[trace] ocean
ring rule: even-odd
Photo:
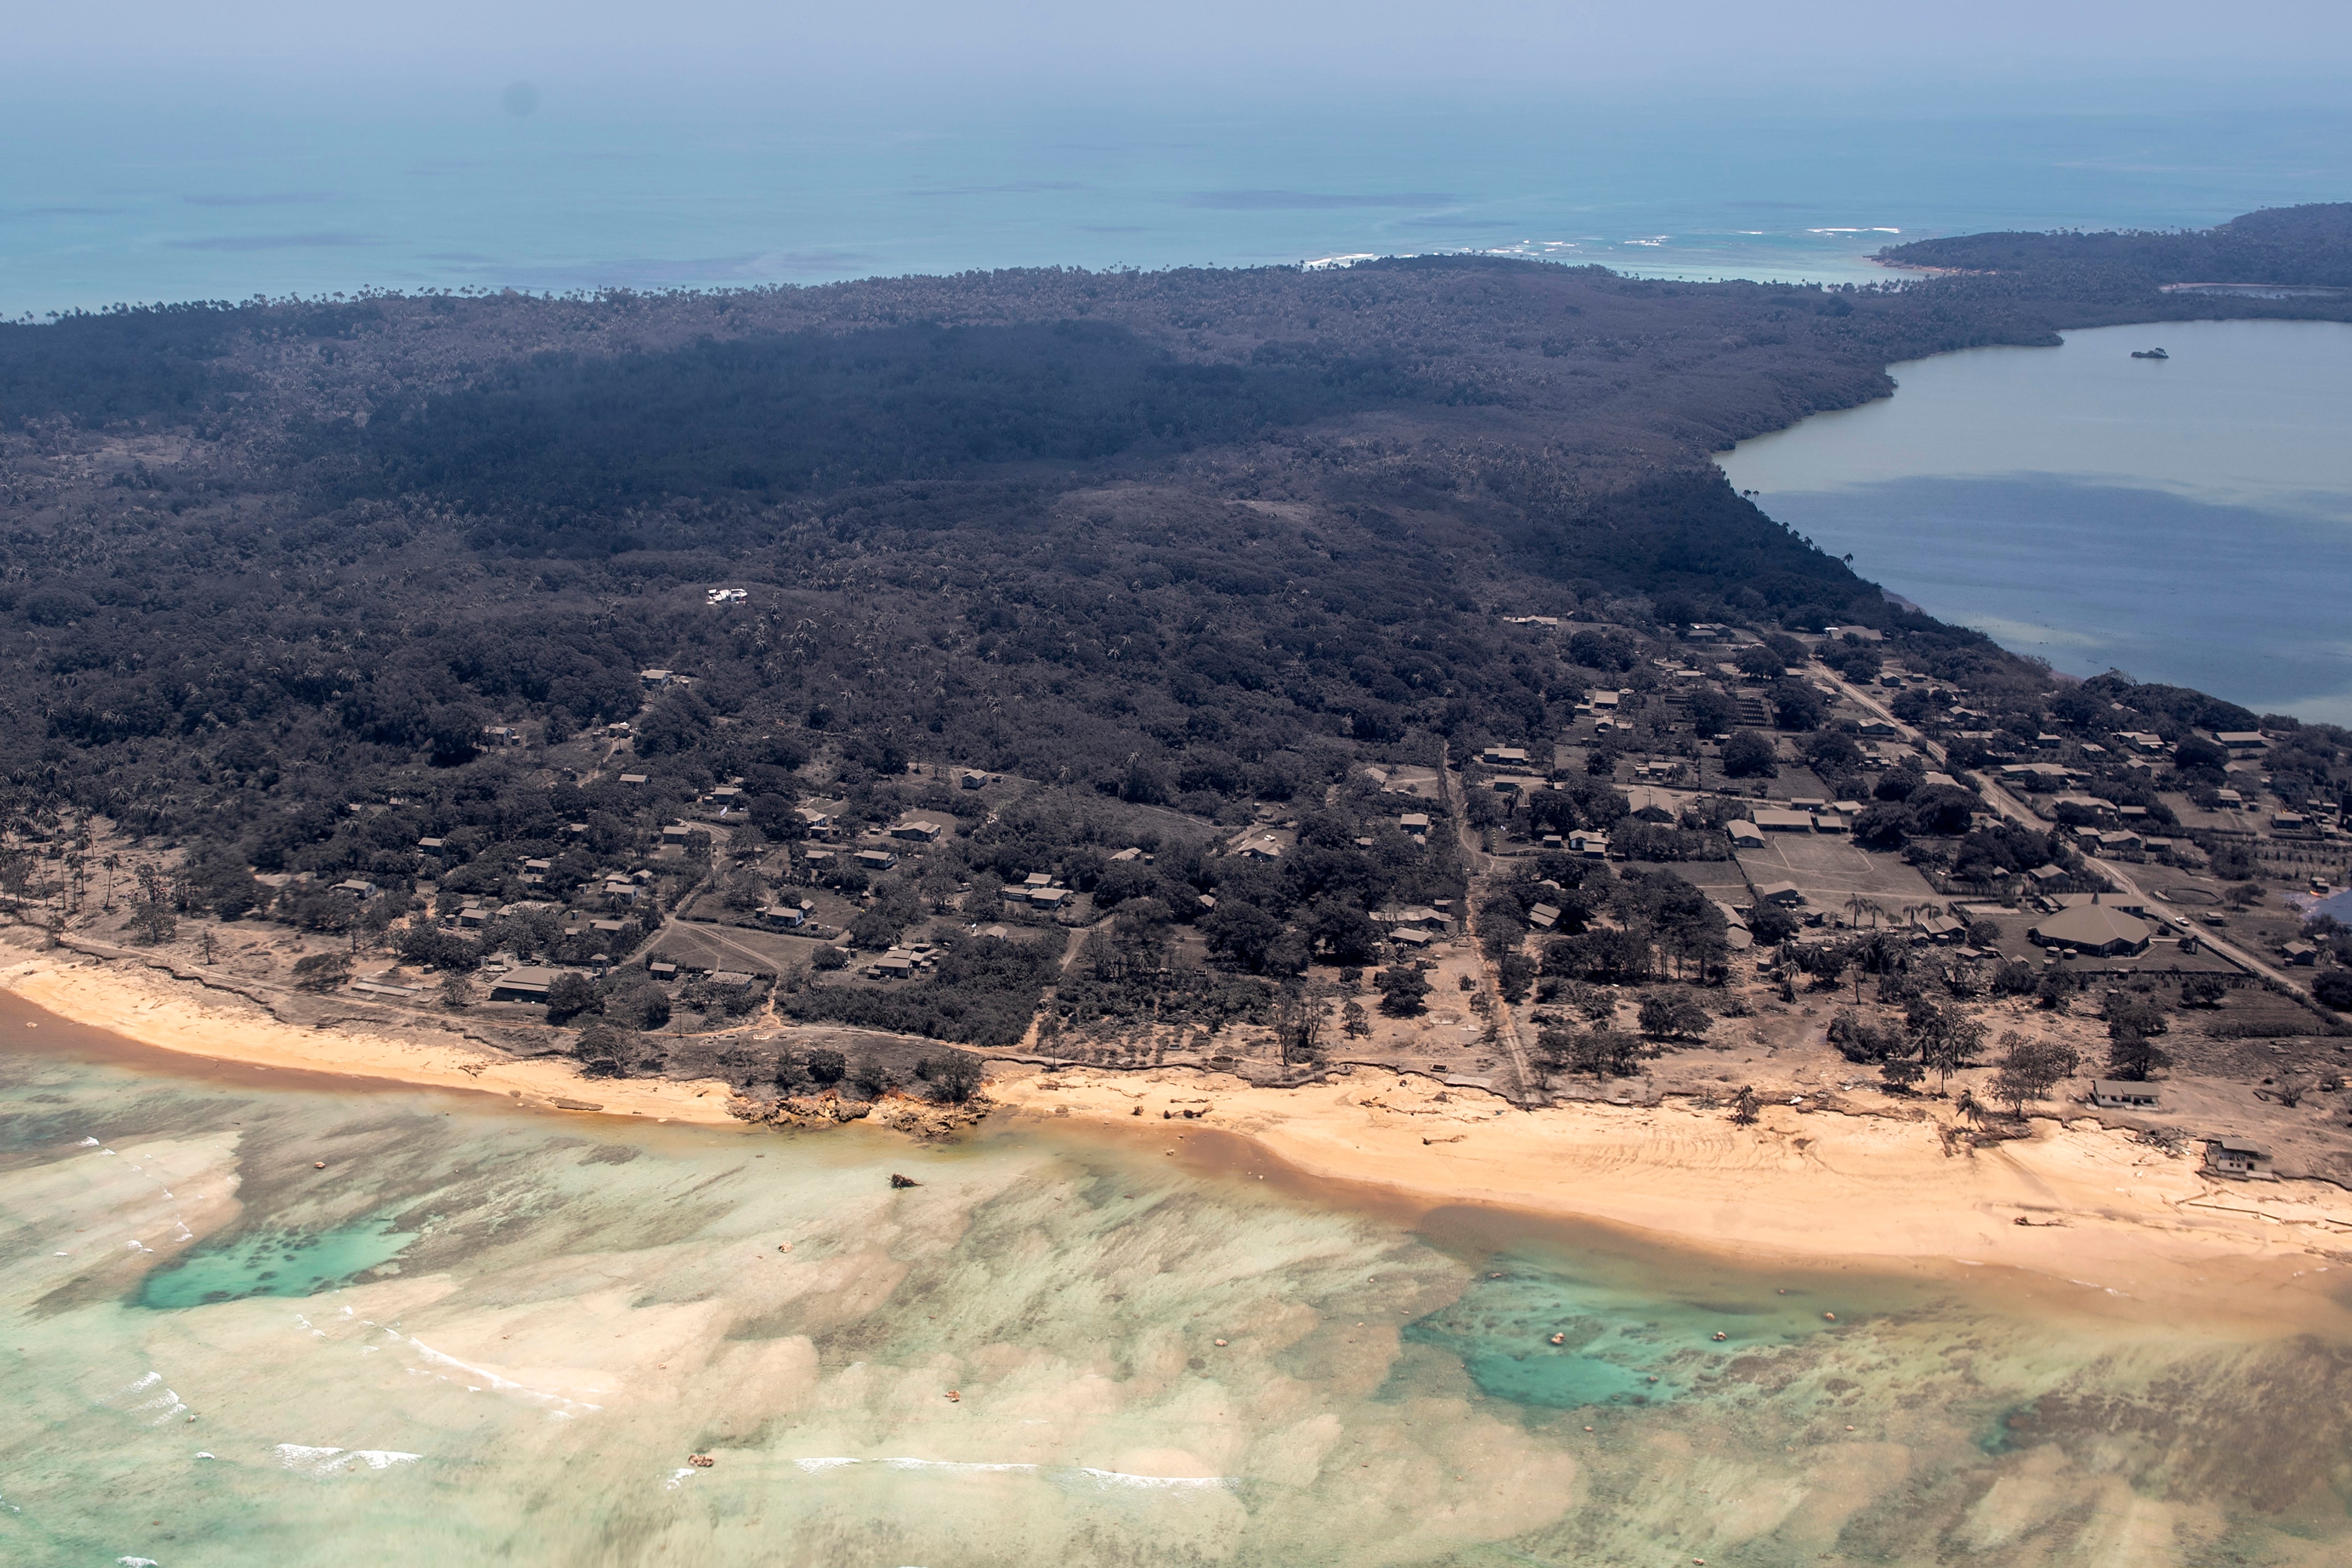
[[[394,289],[735,287],[1010,267],[1245,267],[1466,248],[1603,266],[1643,275],[1883,281],[1870,253],[1903,237],[1998,228],[2205,225],[2261,205],[2343,198],[2352,118],[2339,108],[2211,109],[2173,94],[2018,96],[2005,102],[1895,93],[1874,84],[1609,97],[1581,82],[1550,89],[1246,91],[1087,89],[1002,92],[928,83],[898,92],[719,87],[692,96],[562,81],[408,84],[318,79],[247,90],[192,69],[165,78],[12,79],[0,98],[0,319],[112,303]]]
[[[1938,617],[1984,629],[2005,645],[2084,677],[2117,667],[2137,680],[2189,685],[2262,712],[2352,725],[2352,324],[2210,320],[2069,332],[2063,347],[1979,349],[1893,367],[1895,396],[1746,442],[1718,461],[1767,513]],[[2134,360],[2131,353],[2161,347],[2168,360]]]
[[[2341,1458],[2352,1323],[2338,1293],[2264,1291],[2265,1325],[2155,1310],[2105,1286],[1952,1265],[1895,1271],[1697,1256],[1623,1233],[1468,1207],[1425,1210],[1273,1166],[1239,1140],[1055,1136],[1034,1121],[929,1147],[857,1129],[802,1135],[527,1113],[496,1101],[156,1057],[9,1003],[0,1093],[0,1558],[13,1564],[253,1568],[383,1560],[417,1565],[789,1564],[818,1568],[1601,1563],[2035,1563],[2340,1561],[2352,1537]]]

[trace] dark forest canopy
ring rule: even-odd
[[[1543,744],[1591,685],[1634,680],[1662,622],[1728,621],[1760,630],[1876,627],[1889,653],[2027,720],[2052,682],[1983,637],[1907,612],[1730,491],[1707,455],[1741,438],[1886,393],[1889,361],[1987,342],[2047,342],[2059,327],[2170,315],[2344,315],[2331,300],[2185,299],[2110,269],[1864,288],[1657,282],[1498,258],[1447,257],[1329,270],[1012,271],[729,293],[431,296],[122,309],[0,328],[0,767],[20,823],[90,810],[188,853],[234,904],[249,870],[408,877],[420,835],[549,853],[574,821],[606,846],[644,835],[713,785],[738,778],[779,836],[816,762],[829,789],[857,790],[923,757],[1215,822],[1246,820],[1259,802],[1314,802],[1356,757],[1427,759],[1440,745]],[[649,786],[576,788],[552,746],[591,726],[630,721]],[[1543,636],[1504,619],[1534,613],[1593,622],[1591,636]],[[697,677],[641,713],[647,665]],[[479,754],[488,725],[523,726],[527,752]],[[2275,243],[2342,253],[2322,225]]]
[[[1995,233],[1922,240],[1884,248],[1879,258],[1895,266],[1961,269],[1968,272],[2040,275],[2112,288],[2200,283],[2352,287],[2352,202],[2261,210],[2202,231]]]

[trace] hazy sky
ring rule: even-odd
[[[102,68],[177,75],[190,90],[257,74],[316,87],[340,77],[345,86],[504,73],[674,83],[711,77],[801,86],[902,71],[982,87],[991,80],[1060,79],[1075,88],[1139,78],[1202,82],[1480,79],[1605,89],[1673,79],[1864,91],[1891,78],[1958,84],[2155,77],[2217,89],[2255,80],[2323,82],[2352,67],[2352,4],[2319,0],[1973,0],[1966,5],[1900,5],[1879,0],[1693,0],[1645,6],[1622,0],[1176,0],[1149,5],[1116,0],[865,0],[850,5],[787,0],[415,0],[370,6],[322,5],[315,0],[86,0],[80,5],[12,7],[7,74],[45,73],[59,88]]]

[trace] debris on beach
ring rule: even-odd
[[[898,1173],[894,1172],[889,1175],[889,1184],[894,1189],[917,1187],[922,1184],[915,1179]]]
[[[712,1468],[715,1464],[715,1460],[710,1455],[696,1454],[689,1457],[688,1464],[696,1468]]]

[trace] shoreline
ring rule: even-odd
[[[223,1064],[482,1094],[518,1107],[648,1120],[742,1126],[726,1109],[732,1091],[724,1082],[643,1079],[587,1079],[561,1059],[520,1060],[496,1053],[454,1034],[444,1042],[386,1030],[353,1031],[333,1027],[302,1028],[278,1019],[242,998],[98,958],[43,953],[0,967],[0,991],[72,1024],[98,1030],[152,1051]],[[12,1033],[20,1032],[25,1019],[5,1020]]]
[[[1463,1205],[1612,1228],[1661,1244],[1740,1259],[2008,1268],[2146,1303],[2193,1301],[2201,1312],[2251,1311],[2296,1277],[2352,1269],[2352,1193],[2322,1180],[2236,1182],[2208,1176],[2194,1155],[2175,1155],[2088,1118],[2034,1120],[2031,1137],[1949,1153],[1938,1114],[1909,1104],[1870,1113],[1767,1104],[1753,1127],[1738,1127],[1722,1111],[1575,1102],[1528,1113],[1484,1090],[1452,1087],[1418,1074],[1357,1067],[1297,1089],[1257,1089],[1230,1075],[1183,1069],[1042,1068],[993,1057],[989,1095],[1006,1124],[1109,1138],[1196,1168],[1230,1171],[1259,1150],[1301,1185],[1341,1184],[1418,1214]],[[454,1036],[446,1042],[285,1024],[247,1001],[116,962],[39,955],[0,967],[0,990],[54,1017],[170,1059],[487,1096],[518,1108],[740,1127],[722,1082],[583,1079],[564,1061],[508,1059]]]
[[[1737,1127],[1725,1113],[1579,1102],[1526,1113],[1483,1091],[1451,1088],[1417,1075],[1363,1069],[1301,1089],[1263,1090],[1221,1076],[1171,1071],[1118,1074],[1078,1067],[991,1082],[990,1095],[1006,1111],[1230,1167],[1210,1146],[1237,1138],[1305,1178],[1388,1194],[1398,1206],[1426,1212],[1459,1205],[1602,1226],[1655,1242],[1743,1260],[2006,1268],[2147,1304],[2175,1301],[2263,1318],[2289,1281],[2352,1268],[2352,1193],[2323,1181],[2233,1182],[2206,1176],[2195,1155],[2174,1155],[2090,1118],[2035,1119],[2031,1138],[1948,1154],[1937,1117],[1766,1106],[1754,1127]]]

